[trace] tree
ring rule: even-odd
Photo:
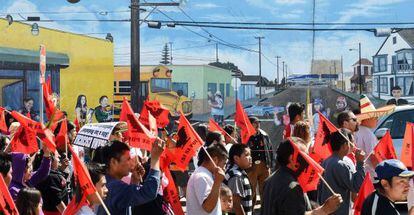
[[[239,70],[237,66],[233,63],[229,62],[224,63],[220,62],[211,62],[213,63],[209,63],[209,65],[217,67],[224,69],[231,70],[231,71],[236,70],[236,71]]]
[[[164,46],[164,47],[162,51],[162,58],[160,62],[160,64],[165,65],[171,64],[170,63],[169,48],[167,42]]]

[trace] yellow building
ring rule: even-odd
[[[69,119],[74,119],[75,113],[75,108],[78,95],[84,94],[87,99],[87,104],[89,108],[94,108],[99,105],[99,98],[103,95],[107,95],[111,103],[112,101],[114,74],[113,43],[107,40],[47,28],[39,27],[39,34],[36,36],[31,33],[31,25],[14,21],[10,26],[6,19],[0,19],[0,105],[14,109],[22,107],[24,98],[31,97],[35,100],[34,110],[38,110],[39,92],[39,48],[40,44],[46,45],[47,55],[47,71],[46,76],[51,77],[53,90],[60,96],[60,105],[61,109],[67,112]]]

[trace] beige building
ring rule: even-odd
[[[341,60],[313,60],[312,63],[311,70],[311,74],[320,74],[318,75],[325,74],[341,74],[342,72]]]

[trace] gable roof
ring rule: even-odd
[[[398,32],[398,33],[410,46],[412,49],[414,46],[414,29],[405,29]]]
[[[361,65],[372,65],[372,62],[369,60],[365,58],[361,58]],[[353,66],[357,66],[358,65],[359,67],[359,60],[352,65]]]
[[[407,43],[408,43],[411,48],[414,48],[414,29],[404,29],[397,32]],[[380,47],[374,56],[377,56],[387,41],[392,35],[392,34],[388,36],[381,45]]]

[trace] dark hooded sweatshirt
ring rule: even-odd
[[[51,159],[49,158],[43,157],[40,166],[37,171],[33,172],[31,178],[23,184],[23,179],[26,168],[26,160],[28,159],[28,155],[21,153],[12,153],[12,180],[9,187],[9,190],[12,197],[15,201],[17,199],[17,195],[20,190],[25,187],[33,187],[45,179],[49,174],[51,166]]]

